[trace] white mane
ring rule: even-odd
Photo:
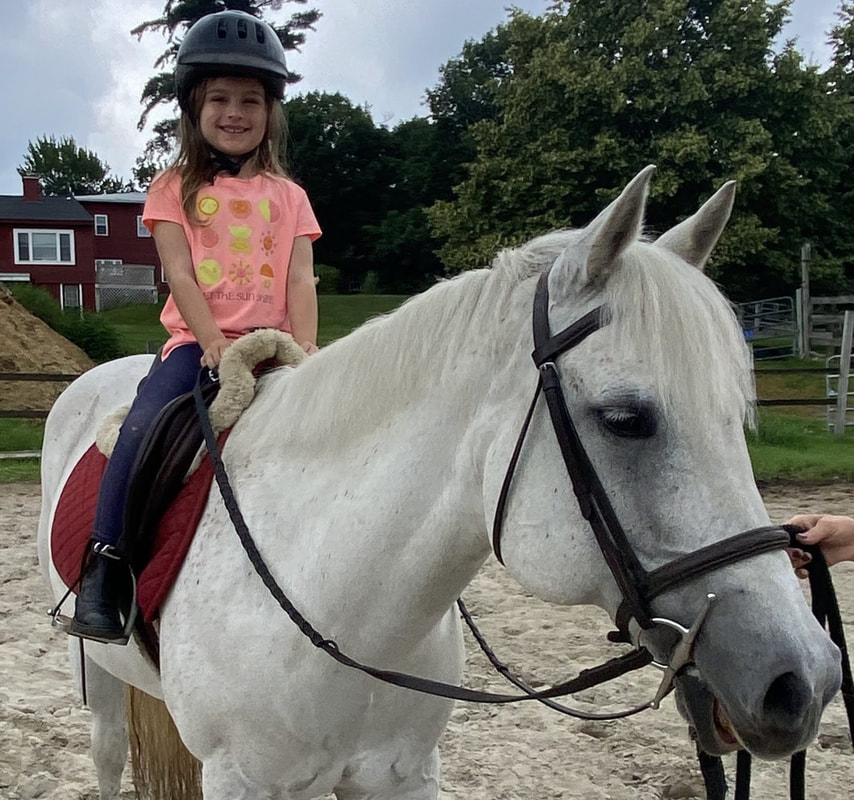
[[[365,430],[366,423],[419,400],[424,380],[441,387],[452,374],[458,389],[462,386],[459,369],[483,367],[487,359],[506,361],[509,348],[530,348],[531,311],[535,277],[562,256],[579,232],[570,230],[547,234],[516,248],[501,251],[489,269],[474,270],[438,284],[387,315],[376,318],[306,361],[288,381],[287,405],[299,410],[297,428],[315,443],[334,428],[336,432]],[[613,311],[613,322],[595,335],[611,337],[613,350],[644,364],[663,405],[695,408],[697,414],[715,412],[739,402],[746,415],[752,407],[753,385],[743,337],[728,302],[705,274],[663,249],[641,240],[624,252],[625,265],[612,276],[601,294]],[[262,393],[255,402],[271,402],[271,412],[280,407],[273,391]],[[537,374],[531,367],[531,388]]]

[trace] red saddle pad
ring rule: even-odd
[[[152,557],[137,580],[137,598],[140,611],[145,621],[150,622],[157,618],[159,609],[178,573],[188,550],[207,500],[213,476],[211,459],[205,458],[169,507],[160,522],[156,533]],[[51,549],[53,562],[64,583],[70,587],[78,580],[87,543],[93,527],[99,486],[107,460],[93,443],[74,468],[63,489],[54,517],[51,535]]]

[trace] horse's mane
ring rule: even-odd
[[[297,428],[316,444],[326,433],[365,430],[370,418],[389,414],[421,399],[425,377],[432,385],[453,387],[465,382],[466,357],[500,366],[494,359],[509,360],[509,348],[529,347],[531,307],[535,277],[564,254],[580,232],[571,230],[554,232],[498,254],[491,268],[474,270],[440,282],[388,314],[372,320],[307,360],[288,380],[287,404],[300,418]],[[746,416],[752,408],[753,386],[744,340],[729,304],[711,280],[673,254],[646,241],[638,241],[621,256],[626,262],[607,282],[601,295],[613,311],[613,322],[595,335],[612,337],[607,349],[641,363],[664,406],[686,404],[700,414],[733,408],[733,402],[740,403]],[[256,403],[270,402],[269,413],[283,413],[273,391],[259,394]],[[537,378],[532,365],[531,388]]]

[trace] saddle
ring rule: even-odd
[[[124,529],[118,547],[129,562],[138,576],[149,560],[159,521],[185,484],[188,473],[203,443],[201,426],[192,391],[177,397],[163,408],[145,438],[132,469],[124,516]],[[200,390],[208,408],[219,393],[220,382],[204,380]]]

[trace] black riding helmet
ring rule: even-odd
[[[189,29],[178,50],[175,75],[177,100],[183,112],[192,113],[189,100],[193,88],[200,80],[224,75],[254,77],[262,81],[269,96],[283,100],[287,73],[284,47],[270,25],[244,12],[229,10],[202,17]]]

